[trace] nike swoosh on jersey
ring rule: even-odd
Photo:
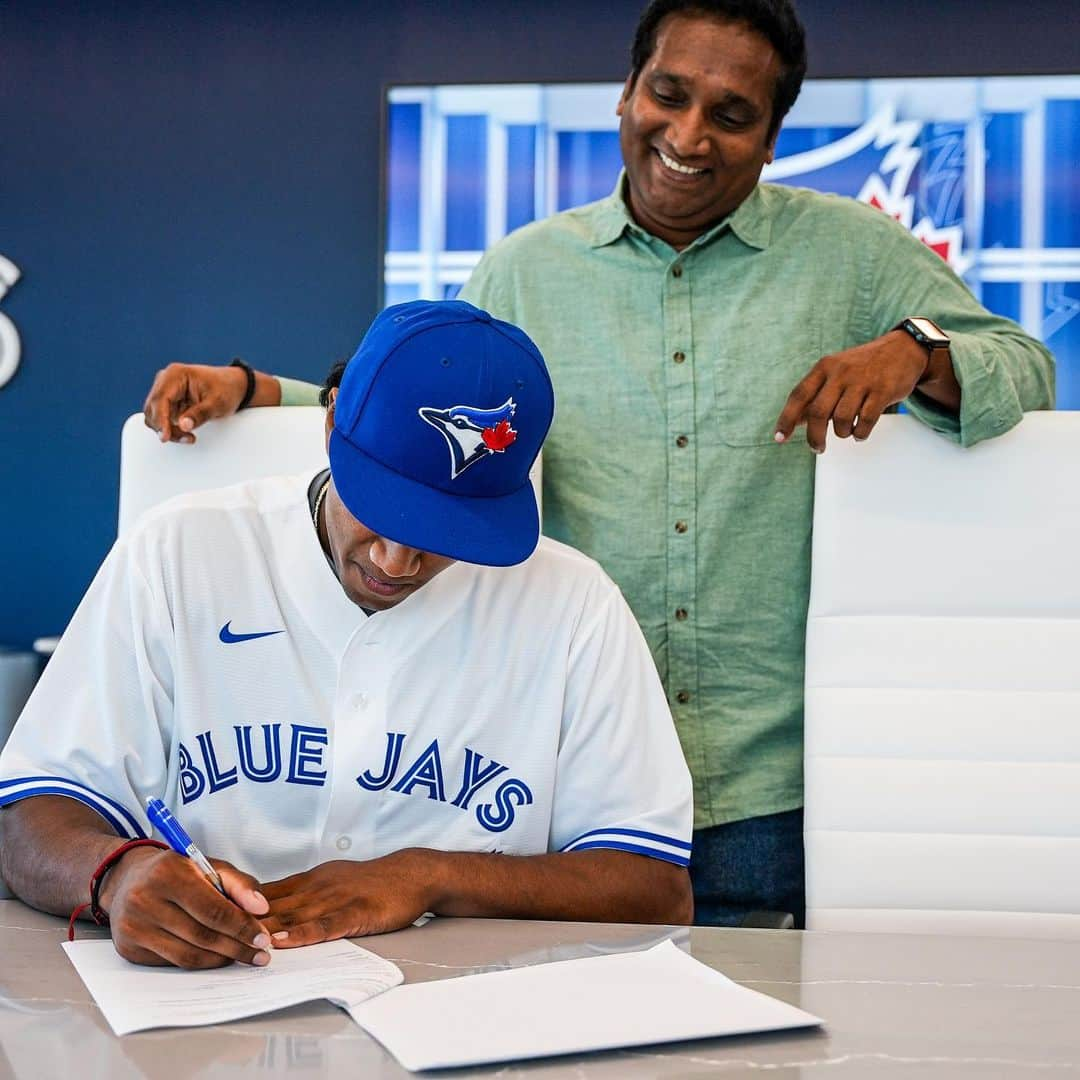
[[[221,629],[219,633],[219,638],[222,643],[229,644],[242,642],[275,635],[284,632],[283,630],[239,634],[233,633],[230,628],[231,624],[230,619]]]

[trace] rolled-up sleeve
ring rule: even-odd
[[[1004,433],[1020,422],[1025,411],[1053,409],[1055,398],[1055,365],[1050,351],[1011,320],[988,312],[942,258],[902,227],[886,220],[887,231],[880,238],[866,318],[866,339],[884,334],[908,316],[928,316],[950,336],[952,365],[962,391],[960,414],[953,414],[917,392],[904,403],[913,415],[940,433],[967,447]]]

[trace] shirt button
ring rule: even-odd
[[[685,690],[679,690],[676,695],[676,701],[681,704],[685,704],[689,702],[690,698],[690,693]]]
[[[684,608],[680,608],[675,611],[675,618],[679,621],[685,621],[688,617],[688,611]]]
[[[684,362],[685,358],[685,354],[681,351],[676,351],[673,355],[673,359],[676,364],[680,364]]]
[[[368,701],[367,695],[361,692],[353,695],[350,701],[350,703],[353,709],[358,711],[366,708]]]
[[[679,435],[675,440],[676,446],[680,448],[684,448],[688,445],[689,441],[688,437],[685,435]]]
[[[689,527],[686,521],[680,520],[675,523],[675,529],[676,533],[683,534],[687,532]]]
[[[680,278],[682,276],[683,270],[681,265],[675,265],[672,269],[672,276],[676,278]]]
[[[336,848],[343,852],[349,850],[351,847],[351,838],[343,835],[338,838],[335,843]]]

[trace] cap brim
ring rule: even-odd
[[[406,546],[465,562],[493,566],[510,566],[522,562],[532,554],[539,540],[539,516],[531,482],[507,495],[483,498],[451,494],[420,484],[388,468],[348,442],[337,430],[332,431],[329,443],[329,459],[336,491],[351,514],[373,532]]]

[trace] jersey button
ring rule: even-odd
[[[351,841],[350,837],[344,835],[337,838],[335,845],[339,851],[345,852],[351,848]]]
[[[350,700],[351,707],[357,711],[361,710],[367,707],[369,700],[366,694],[361,692],[353,695]]]

